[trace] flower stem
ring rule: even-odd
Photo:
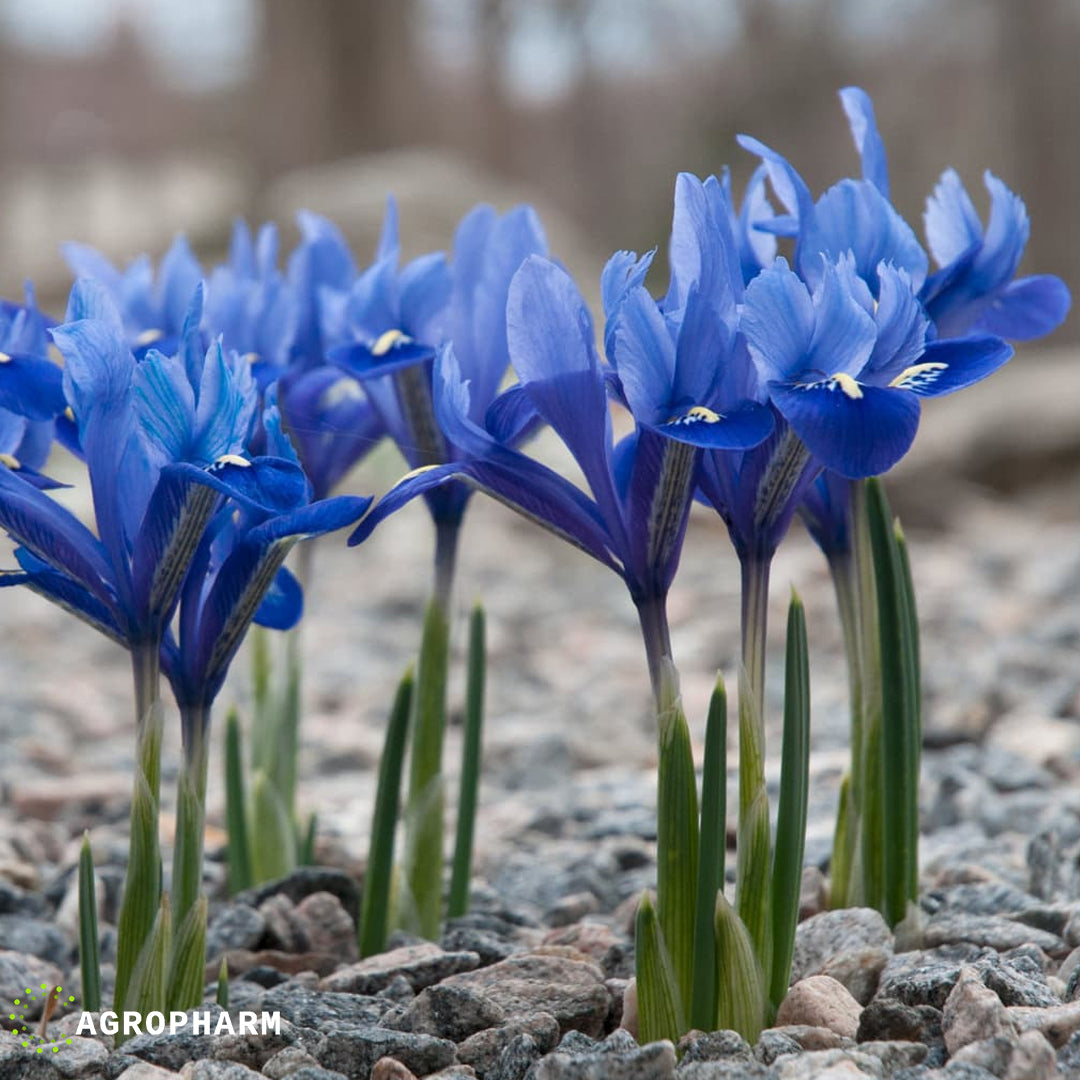
[[[766,557],[750,557],[742,562],[742,669],[739,690],[739,810],[737,864],[737,908],[753,942],[766,979],[771,967],[770,871],[771,867],[771,838],[768,799],[765,777],[765,735],[764,712],[768,594],[771,560]]]
[[[441,521],[436,523],[436,539],[434,565],[435,580],[434,585],[435,590],[434,597],[444,615],[449,617],[456,566],[457,551],[460,532],[460,523],[456,521],[450,522]]]
[[[654,699],[659,708],[662,704],[661,696],[664,661],[673,664],[669,629],[666,610],[666,595],[638,603],[637,608],[648,665],[650,678]]]
[[[197,899],[201,890],[208,752],[206,735],[209,722],[209,707],[187,706],[181,709],[183,740],[183,756],[178,783],[176,836],[174,850],[172,884],[172,911],[176,925],[180,925]]]

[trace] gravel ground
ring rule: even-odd
[[[438,947],[398,938],[400,951],[356,965],[352,926],[385,716],[397,677],[414,652],[430,575],[430,531],[422,507],[410,507],[355,551],[337,537],[319,544],[304,636],[307,710],[301,760],[301,805],[319,814],[321,861],[327,866],[213,909],[210,953],[229,955],[234,1009],[274,1006],[286,1019],[281,1036],[207,1039],[142,1035],[121,1049],[80,1038],[50,1061],[27,1056],[13,1036],[0,1035],[0,1077],[160,1079],[178,1071],[191,1078],[463,1076],[499,1079],[672,1076],[677,1056],[667,1044],[638,1048],[620,1024],[632,955],[628,934],[633,898],[654,879],[655,748],[644,664],[633,610],[617,578],[481,497],[470,507],[458,576],[458,643],[471,599],[483,596],[489,616],[489,698],[477,847],[476,914],[451,926]],[[908,527],[922,621],[927,724],[922,793],[922,941],[897,940],[873,913],[821,911],[838,782],[847,759],[846,674],[827,572],[800,529],[783,548],[774,569],[768,776],[777,781],[781,630],[789,584],[804,597],[810,628],[814,731],[807,869],[793,993],[772,1030],[752,1049],[731,1033],[691,1037],[678,1053],[678,1077],[1080,1077],[1080,913],[1080,546],[1075,507],[1079,432],[1064,420],[1074,381],[1064,357],[1036,358],[953,422],[944,408],[929,415],[923,440],[889,487]],[[112,921],[123,867],[132,759],[129,674],[122,652],[27,592],[6,590],[0,614],[9,631],[0,664],[8,695],[0,706],[0,998],[15,997],[26,979],[75,985],[73,871],[81,830],[90,828],[101,879],[104,923]],[[697,512],[671,602],[673,640],[699,761],[707,697],[718,668],[733,682],[738,632],[738,569],[717,519]],[[212,765],[207,880],[216,901],[223,897],[220,754]],[[1061,387],[1038,426],[1015,419],[1001,405],[1043,375]],[[356,481],[358,490],[385,488],[397,465],[381,453]],[[247,701],[246,657],[240,656],[226,698]],[[176,772],[178,733],[168,725],[165,791]],[[451,792],[461,743],[454,726],[446,747]],[[738,750],[732,739],[728,758],[733,782]]]

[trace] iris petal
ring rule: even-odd
[[[1012,347],[998,337],[983,336],[935,342],[929,344],[917,362],[898,374],[890,385],[926,397],[942,396],[973,384],[991,374],[1006,363],[1014,353]]]
[[[772,399],[807,448],[823,466],[852,479],[883,474],[903,457],[913,442],[919,422],[920,409],[917,395],[905,390],[859,385],[855,391],[830,380],[806,386],[774,385],[770,387]]]
[[[976,329],[1017,341],[1033,340],[1050,333],[1063,322],[1071,306],[1070,290],[1061,279],[1052,275],[1035,275],[1013,281],[994,298],[981,313],[975,324]]]

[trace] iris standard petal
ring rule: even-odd
[[[811,372],[820,372],[824,375],[846,374],[855,377],[862,372],[874,349],[877,331],[874,320],[850,289],[848,282],[835,266],[826,263],[820,285],[814,295],[815,323],[813,336],[806,357],[806,368]]]
[[[879,299],[874,313],[877,335],[871,355],[866,367],[866,373],[881,376],[867,381],[887,381],[914,361],[923,352],[930,324],[922,307],[912,291],[910,278],[906,272],[885,263],[879,269]]]
[[[889,198],[889,179],[887,161],[884,143],[878,130],[872,101],[868,94],[859,87],[849,86],[840,91],[841,102],[848,120],[856,147],[861,156],[863,177],[877,188],[885,198]]]
[[[498,395],[490,404],[485,414],[484,428],[496,442],[509,446],[517,446],[534,434],[542,422],[526,389],[520,384],[514,384]]]
[[[975,208],[957,172],[950,167],[941,176],[926,204],[924,222],[928,245],[935,260],[940,267],[945,267],[961,257],[974,245],[980,244],[983,238],[983,229]]]
[[[179,234],[162,259],[159,271],[160,304],[162,316],[161,329],[176,334],[182,326],[194,292],[202,278],[202,269],[184,236]]]
[[[617,370],[624,396],[635,418],[643,424],[662,423],[667,417],[672,399],[675,379],[676,349],[671,332],[656,302],[644,288],[639,286],[630,290],[619,307],[608,332],[613,332],[611,358]]]
[[[642,285],[655,256],[656,248],[639,257],[635,251],[619,251],[613,254],[606,263],[601,275],[601,289],[603,308],[606,317],[610,319],[628,292]]]
[[[801,228],[805,228],[813,217],[814,205],[810,191],[803,179],[785,158],[757,139],[746,135],[738,135],[737,140],[740,146],[761,159],[767,170],[770,181],[777,196],[790,214],[796,217]]]
[[[974,270],[986,290],[999,287],[1011,280],[1020,262],[1030,234],[1030,223],[1024,202],[998,178],[988,171],[983,178],[991,199],[991,210],[985,233],[983,247],[975,261]]]
[[[445,317],[445,309],[450,299],[452,288],[452,281],[445,255],[441,252],[421,256],[411,261],[401,269],[398,282],[399,298],[400,326],[407,329],[410,335],[420,340],[437,341],[441,336],[440,329]]]
[[[918,361],[901,372],[891,381],[890,386],[910,391],[923,397],[935,397],[944,395],[973,384],[991,374],[1006,363],[1014,353],[1012,347],[998,337],[983,336],[939,341],[928,344]]]
[[[1053,275],[1035,275],[1012,281],[983,309],[976,322],[975,329],[1017,341],[1033,340],[1050,333],[1063,322],[1071,306],[1070,290],[1061,279]]]
[[[167,356],[152,350],[135,368],[132,377],[132,403],[142,434],[161,462],[184,460],[193,440],[195,424],[195,395],[182,359],[178,356]]]
[[[794,380],[806,366],[806,357],[814,332],[815,315],[813,302],[804,284],[789,268],[785,259],[779,257],[771,267],[763,271],[747,287],[740,325],[752,355],[766,382]]]
[[[772,400],[810,452],[825,467],[853,479],[883,474],[903,457],[913,442],[919,424],[920,406],[915,394],[902,389],[883,388],[834,380],[809,385],[773,384],[770,388]]]

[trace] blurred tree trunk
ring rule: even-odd
[[[253,83],[254,115],[262,118],[256,157],[264,177],[310,161],[328,160],[361,151],[389,146],[401,141],[407,120],[411,141],[423,127],[423,101],[426,89],[419,66],[414,32],[415,0],[261,0],[262,36],[259,71]]]

